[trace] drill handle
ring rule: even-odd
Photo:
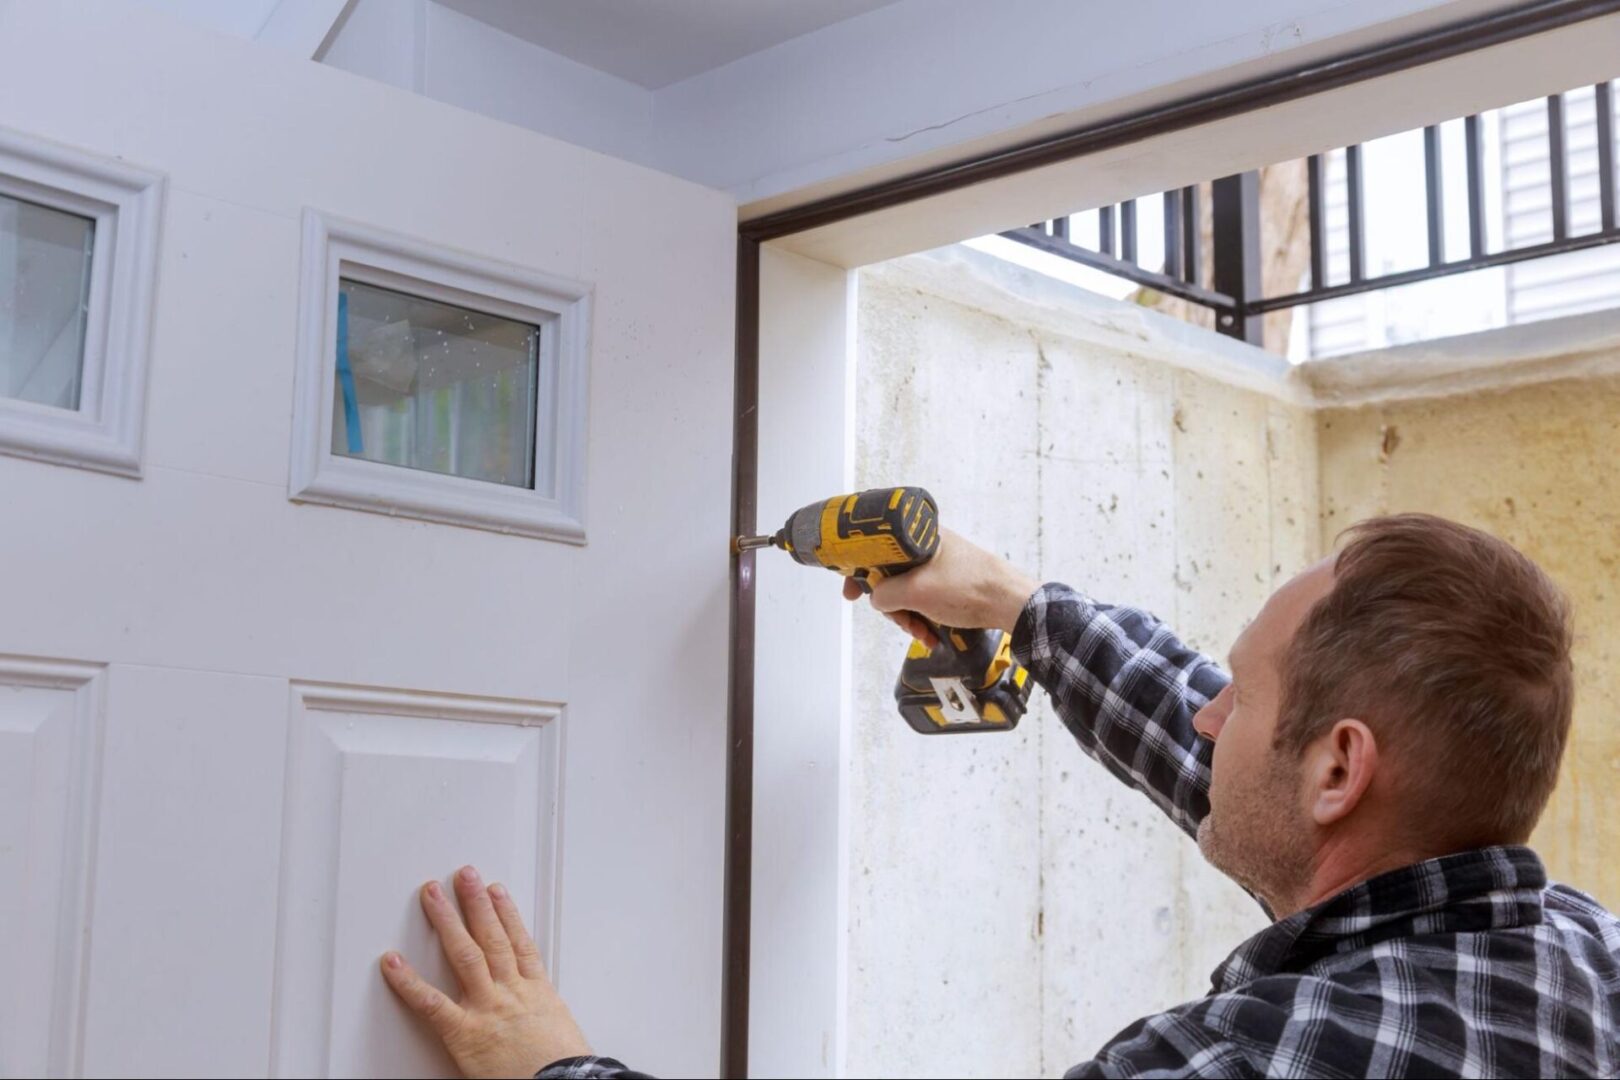
[[[954,656],[962,655],[951,639],[952,630],[922,616],[913,610],[904,612],[919,619],[933,632],[940,644],[939,648]],[[873,589],[867,570],[857,570],[851,576],[863,594],[870,595]],[[975,631],[956,631],[960,633],[975,633]]]

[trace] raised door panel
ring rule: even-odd
[[[427,977],[453,994],[455,985],[417,903],[417,887],[470,861],[511,889],[548,960],[553,956],[558,709],[538,703],[340,687],[294,685],[289,746],[272,1072],[281,1076],[457,1075],[430,1033],[411,1020],[378,975],[378,960],[386,949],[400,948]]]
[[[84,937],[84,886],[90,873],[89,824],[94,805],[96,770],[99,754],[101,669],[94,666],[0,656],[0,973],[0,1076],[62,1076],[77,1071],[77,1031]]]

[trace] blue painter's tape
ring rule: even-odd
[[[349,359],[348,328],[348,296],[340,291],[338,300],[336,358],[337,373],[342,393],[349,455],[363,455],[363,440],[358,409],[357,397]]]

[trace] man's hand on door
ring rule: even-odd
[[[584,1037],[548,977],[539,954],[509,893],[500,884],[485,886],[472,866],[462,868],[454,878],[460,913],[436,881],[422,886],[420,902],[463,989],[458,1003],[425,980],[395,951],[382,957],[382,975],[396,994],[440,1036],[460,1070],[467,1077],[529,1077],[553,1061],[591,1053]]]

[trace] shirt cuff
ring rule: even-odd
[[[1048,582],[1037,589],[1020,612],[1012,635],[1011,650],[1015,660],[1039,678],[1053,657],[1072,651],[1072,644],[1098,614],[1097,604],[1089,597],[1062,583]]]
[[[616,1059],[601,1056],[589,1055],[561,1059],[550,1064],[535,1074],[535,1080],[593,1080],[644,1075],[631,1073],[625,1065]]]

